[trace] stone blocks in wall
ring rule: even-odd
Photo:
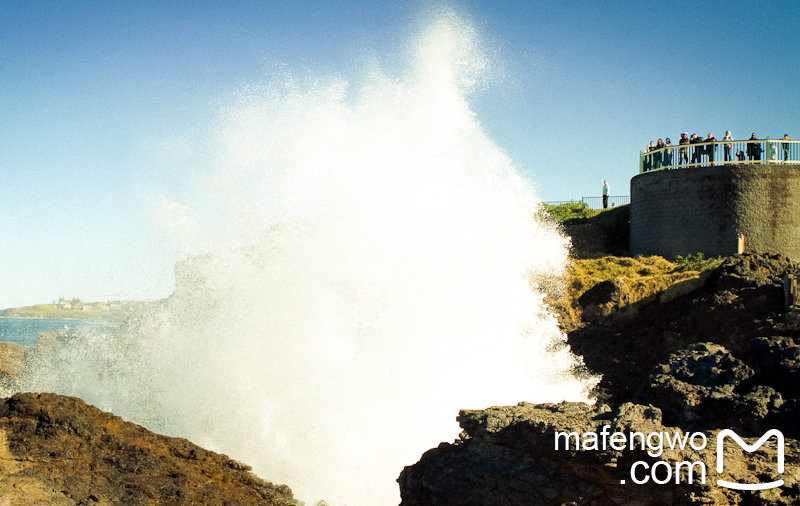
[[[738,253],[740,235],[745,236],[745,250],[760,253],[781,253],[793,258],[800,258],[800,167],[774,164],[709,167],[658,171],[638,175],[631,180],[630,250],[632,254],[659,255],[667,258],[701,252],[707,256],[730,255]]]

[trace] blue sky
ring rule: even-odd
[[[164,145],[188,131],[209,126],[221,103],[237,89],[283,71],[357,75],[369,60],[388,61],[406,46],[431,4],[417,1],[236,1],[228,2],[60,1],[56,2],[4,0],[0,5],[0,258],[0,308],[52,301],[60,295],[90,300],[159,298],[170,294],[172,265],[181,252],[163,242],[153,222],[153,199],[162,194],[179,202],[190,190]],[[509,155],[518,171],[535,185],[542,201],[567,200],[599,195],[603,179],[609,179],[614,195],[627,195],[630,178],[636,174],[638,151],[660,137],[678,138],[680,131],[721,136],[727,128],[740,140],[750,135],[800,138],[800,3],[744,1],[651,4],[643,2],[498,2],[486,0],[449,3],[481,33],[487,51],[503,70],[503,79],[473,92],[468,101],[488,136]]]

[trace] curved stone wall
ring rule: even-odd
[[[781,253],[795,259],[800,259],[800,167],[774,164],[760,164],[658,171],[637,175],[631,181],[630,236],[631,254],[660,255],[668,258],[701,252],[707,256],[730,255],[738,252],[740,234],[745,238],[745,251]]]

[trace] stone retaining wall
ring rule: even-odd
[[[730,255],[739,252],[740,243],[739,236],[744,236],[744,251],[780,253],[793,258],[800,258],[800,167],[774,164],[749,165],[668,170],[641,174],[631,179],[630,250],[633,255],[660,255],[668,258],[701,252],[707,256]]]

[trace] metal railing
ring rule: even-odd
[[[800,140],[767,139],[761,140],[747,140],[706,142],[684,145],[674,145],[646,152],[640,152],[639,167],[639,173],[668,169],[744,164],[770,163],[775,164],[800,164]]]
[[[591,209],[602,209],[602,197],[581,197],[581,201],[570,200],[572,201],[553,201],[545,202],[543,203],[549,205],[570,204],[568,203],[586,204]],[[616,207],[630,204],[630,196],[608,196],[608,208]]]

